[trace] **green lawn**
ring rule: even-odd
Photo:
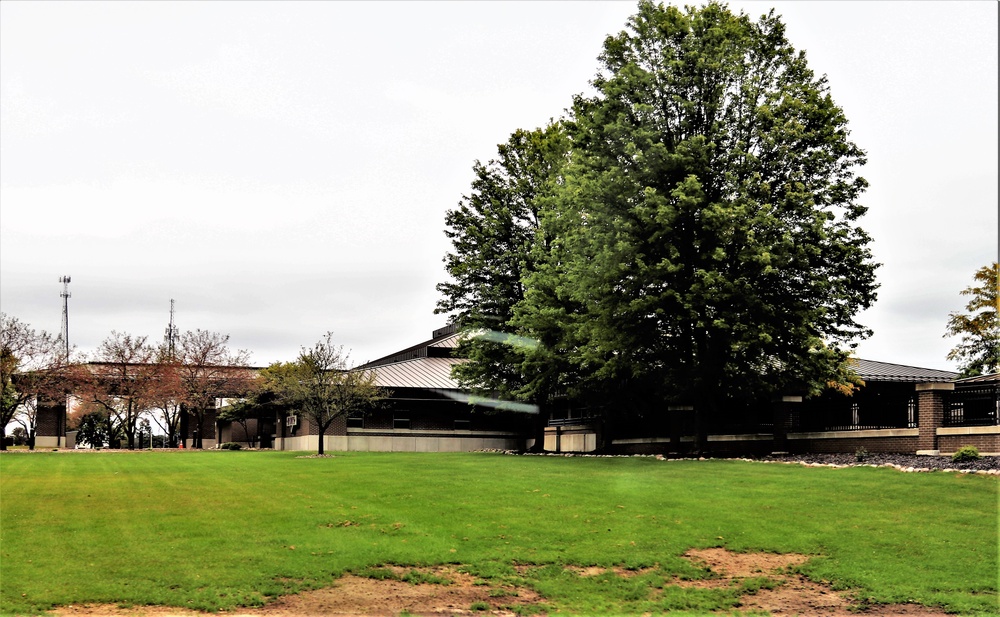
[[[212,610],[259,604],[276,595],[329,584],[340,574],[382,564],[413,565],[462,564],[481,577],[510,577],[513,564],[659,566],[653,575],[629,579],[629,589],[610,589],[601,577],[573,577],[558,567],[534,569],[524,583],[543,593],[550,608],[565,613],[655,613],[678,607],[703,610],[732,608],[732,598],[713,590],[692,589],[657,595],[657,605],[645,591],[673,574],[703,575],[680,556],[688,549],[721,546],[736,551],[794,552],[815,555],[801,571],[875,602],[918,602],[965,614],[997,614],[998,479],[947,473],[911,474],[876,468],[833,469],[725,461],[665,462],[647,458],[516,457],[486,454],[410,454],[342,453],[327,459],[296,458],[297,453],[224,451],[175,453],[13,453],[0,456],[0,613],[38,613],[59,604],[90,602],[169,605]]]

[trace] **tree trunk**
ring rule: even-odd
[[[550,412],[548,405],[539,405],[539,412],[533,417],[532,432],[534,439],[534,443],[530,448],[526,448],[527,452],[538,453],[544,452],[545,429],[548,423]]]

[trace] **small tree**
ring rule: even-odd
[[[267,369],[265,387],[274,392],[278,400],[299,411],[317,427],[319,435],[318,454],[324,454],[324,436],[329,427],[336,418],[355,412],[368,410],[386,397],[387,393],[375,383],[376,374],[369,370],[349,370],[348,356],[340,345],[334,345],[332,341],[333,333],[329,332],[310,349],[303,348],[295,363],[273,365]]]
[[[960,368],[963,376],[973,376],[1000,372],[1000,317],[998,317],[998,287],[1000,287],[1000,262],[996,262],[983,267],[975,273],[974,278],[977,284],[969,287],[960,292],[963,296],[972,296],[965,308],[967,313],[955,312],[950,313],[945,337],[960,336],[960,341],[947,355],[947,359],[960,362]]]
[[[163,345],[158,349],[155,367],[155,379],[150,395],[150,403],[153,420],[164,431],[166,444],[170,447],[176,447],[180,429],[180,421],[185,392],[181,378],[179,364],[167,345]]]
[[[37,331],[15,317],[0,312],[0,450],[6,449],[5,434],[6,426],[20,413],[29,413],[24,406],[34,404],[39,396],[55,399],[64,395],[63,374],[69,359],[60,340],[44,331]]]
[[[101,344],[94,355],[94,362],[78,368],[77,395],[86,401],[102,408],[122,431],[126,439],[129,449],[135,449],[137,428],[140,417],[150,406],[152,393],[156,382],[155,349],[147,343],[147,336],[134,336],[114,331]]]
[[[228,347],[229,335],[200,330],[183,332],[176,350],[177,368],[187,412],[195,423],[196,436],[193,440],[192,447],[201,448],[206,426],[205,421],[209,410],[215,409],[217,399],[233,395],[234,391],[243,392],[250,373],[246,370],[249,360],[249,352],[244,350],[233,352]]]
[[[29,440],[28,434],[23,426],[18,426],[13,429],[11,433],[11,437],[15,446],[19,446],[26,445]]]
[[[261,408],[252,397],[247,399],[238,400],[231,402],[219,410],[218,419],[222,421],[235,422],[241,426],[250,448],[256,447],[258,434],[260,429],[259,421],[261,416]],[[257,431],[251,432],[249,426],[251,420],[258,420]]]
[[[76,441],[80,444],[88,445],[94,448],[102,447],[112,441],[108,431],[108,417],[103,413],[95,409],[80,416],[77,428],[78,431]],[[115,433],[115,435],[120,438],[120,434]]]

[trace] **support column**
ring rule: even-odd
[[[917,455],[940,455],[938,444],[937,429],[943,425],[945,406],[945,398],[949,392],[954,390],[954,383],[949,382],[939,383],[921,383],[916,385],[917,399],[918,429],[919,430]]]
[[[792,426],[792,419],[793,411],[803,400],[803,396],[793,395],[785,395],[776,398],[772,401],[773,415],[773,453],[788,453],[788,448],[787,435]]]
[[[694,406],[686,405],[672,405],[667,407],[668,415],[669,435],[670,443],[669,447],[671,452],[682,453],[681,441],[682,433],[681,428],[685,414],[690,414],[694,412]]]

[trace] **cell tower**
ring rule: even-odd
[[[168,354],[172,360],[175,356],[176,341],[178,336],[178,329],[174,323],[174,299],[170,299],[170,318],[168,327],[165,330],[165,335],[164,339],[167,346]]]
[[[68,299],[72,296],[68,290],[68,286],[72,278],[68,275],[59,277],[59,282],[64,284],[64,288],[60,295],[63,300],[62,320],[61,331],[61,337],[63,341],[66,355],[69,355],[68,320]]]

